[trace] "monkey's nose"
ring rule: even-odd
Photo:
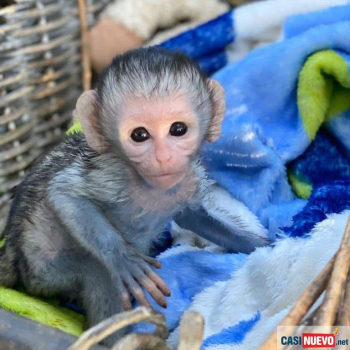
[[[165,148],[160,147],[156,150],[155,155],[155,157],[157,161],[157,162],[162,163],[167,163],[172,159],[172,155],[170,151]]]
[[[169,163],[171,161],[172,157],[170,154],[168,157],[156,157],[157,162],[160,163]]]

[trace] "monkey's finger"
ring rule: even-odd
[[[150,308],[151,306],[146,297],[143,291],[138,283],[134,280],[130,278],[131,279],[128,279],[127,283],[130,292],[139,303],[142,306],[148,307]]]
[[[123,311],[128,311],[132,310],[132,306],[130,298],[130,295],[123,282],[122,278],[119,276],[115,276],[114,281],[115,279],[116,283],[120,297],[123,309],[125,310]]]
[[[155,264],[153,266],[158,269],[160,269],[162,267],[162,263],[160,261],[156,260]]]
[[[157,303],[160,306],[164,308],[167,308],[167,303],[162,292],[158,289],[155,283],[146,276],[143,277],[145,278],[143,278],[139,281],[144,288],[149,292],[152,297]]]
[[[150,265],[158,269],[160,269],[162,265],[161,262],[153,258],[145,256],[143,256],[144,261],[145,261]]]
[[[165,296],[169,297],[171,296],[171,292],[169,288],[166,283],[165,283],[161,277],[151,270],[147,272],[147,276],[153,281]]]
[[[132,304],[130,299],[130,295],[125,287],[123,287],[121,291],[121,298],[122,304],[124,311],[131,311],[132,309]]]

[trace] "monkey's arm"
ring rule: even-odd
[[[268,245],[268,235],[267,231],[260,223],[255,215],[241,203],[230,196],[226,191],[215,185],[211,187],[211,192],[209,197],[199,206],[195,208],[187,208],[175,216],[174,221],[181,227],[191,231],[226,249],[230,252],[235,252],[250,253],[257,247]]]
[[[166,301],[163,295],[170,296],[169,289],[159,276],[153,272],[149,265],[160,268],[160,263],[154,259],[140,254],[124,240],[122,236],[109,222],[92,202],[84,198],[76,198],[56,190],[50,190],[49,200],[52,205],[55,212],[67,228],[72,236],[104,266],[108,269],[112,281],[116,283],[121,295],[122,302],[125,309],[131,309],[129,294],[124,286],[127,285],[129,290],[142,305],[150,306],[141,288],[135,281],[138,281],[150,294],[160,306],[166,307]]]

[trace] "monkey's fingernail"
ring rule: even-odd
[[[167,303],[163,303],[161,306],[165,309],[167,309]]]
[[[166,292],[165,296],[170,297],[171,296],[171,292],[169,291],[167,292]]]
[[[155,267],[159,269],[163,266],[162,265],[161,262],[157,261],[154,266]]]

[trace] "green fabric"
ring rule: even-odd
[[[67,132],[68,135],[75,133],[79,133],[82,132],[82,128],[80,123],[78,119],[75,119],[73,124],[69,130]]]
[[[297,177],[294,173],[290,172],[289,171],[288,178],[289,176],[289,181],[293,189],[295,194],[300,198],[304,199],[308,199],[310,196],[312,191],[312,187],[311,183],[308,182],[307,179],[301,179]]]
[[[345,60],[339,55],[332,51],[327,50],[316,53],[309,57],[301,71],[299,77],[297,95],[299,111],[305,127],[310,138],[314,139],[319,128],[326,120],[350,108],[350,86],[349,69]]]
[[[20,315],[37,321],[59,329],[67,333],[78,336],[83,332],[84,316],[65,308],[58,306],[56,301],[45,301],[41,299],[29,296],[24,293],[11,289],[3,287],[0,287],[0,307],[14,312]]]
[[[317,132],[322,124],[338,114],[350,109],[350,89],[349,67],[344,59],[333,51],[328,50],[318,52],[309,57],[302,69],[300,73],[297,92],[297,101],[300,114],[307,132],[312,141],[315,137]],[[304,199],[308,199],[312,191],[312,184],[301,176],[297,176],[289,171],[289,179],[292,187],[296,195]]]

